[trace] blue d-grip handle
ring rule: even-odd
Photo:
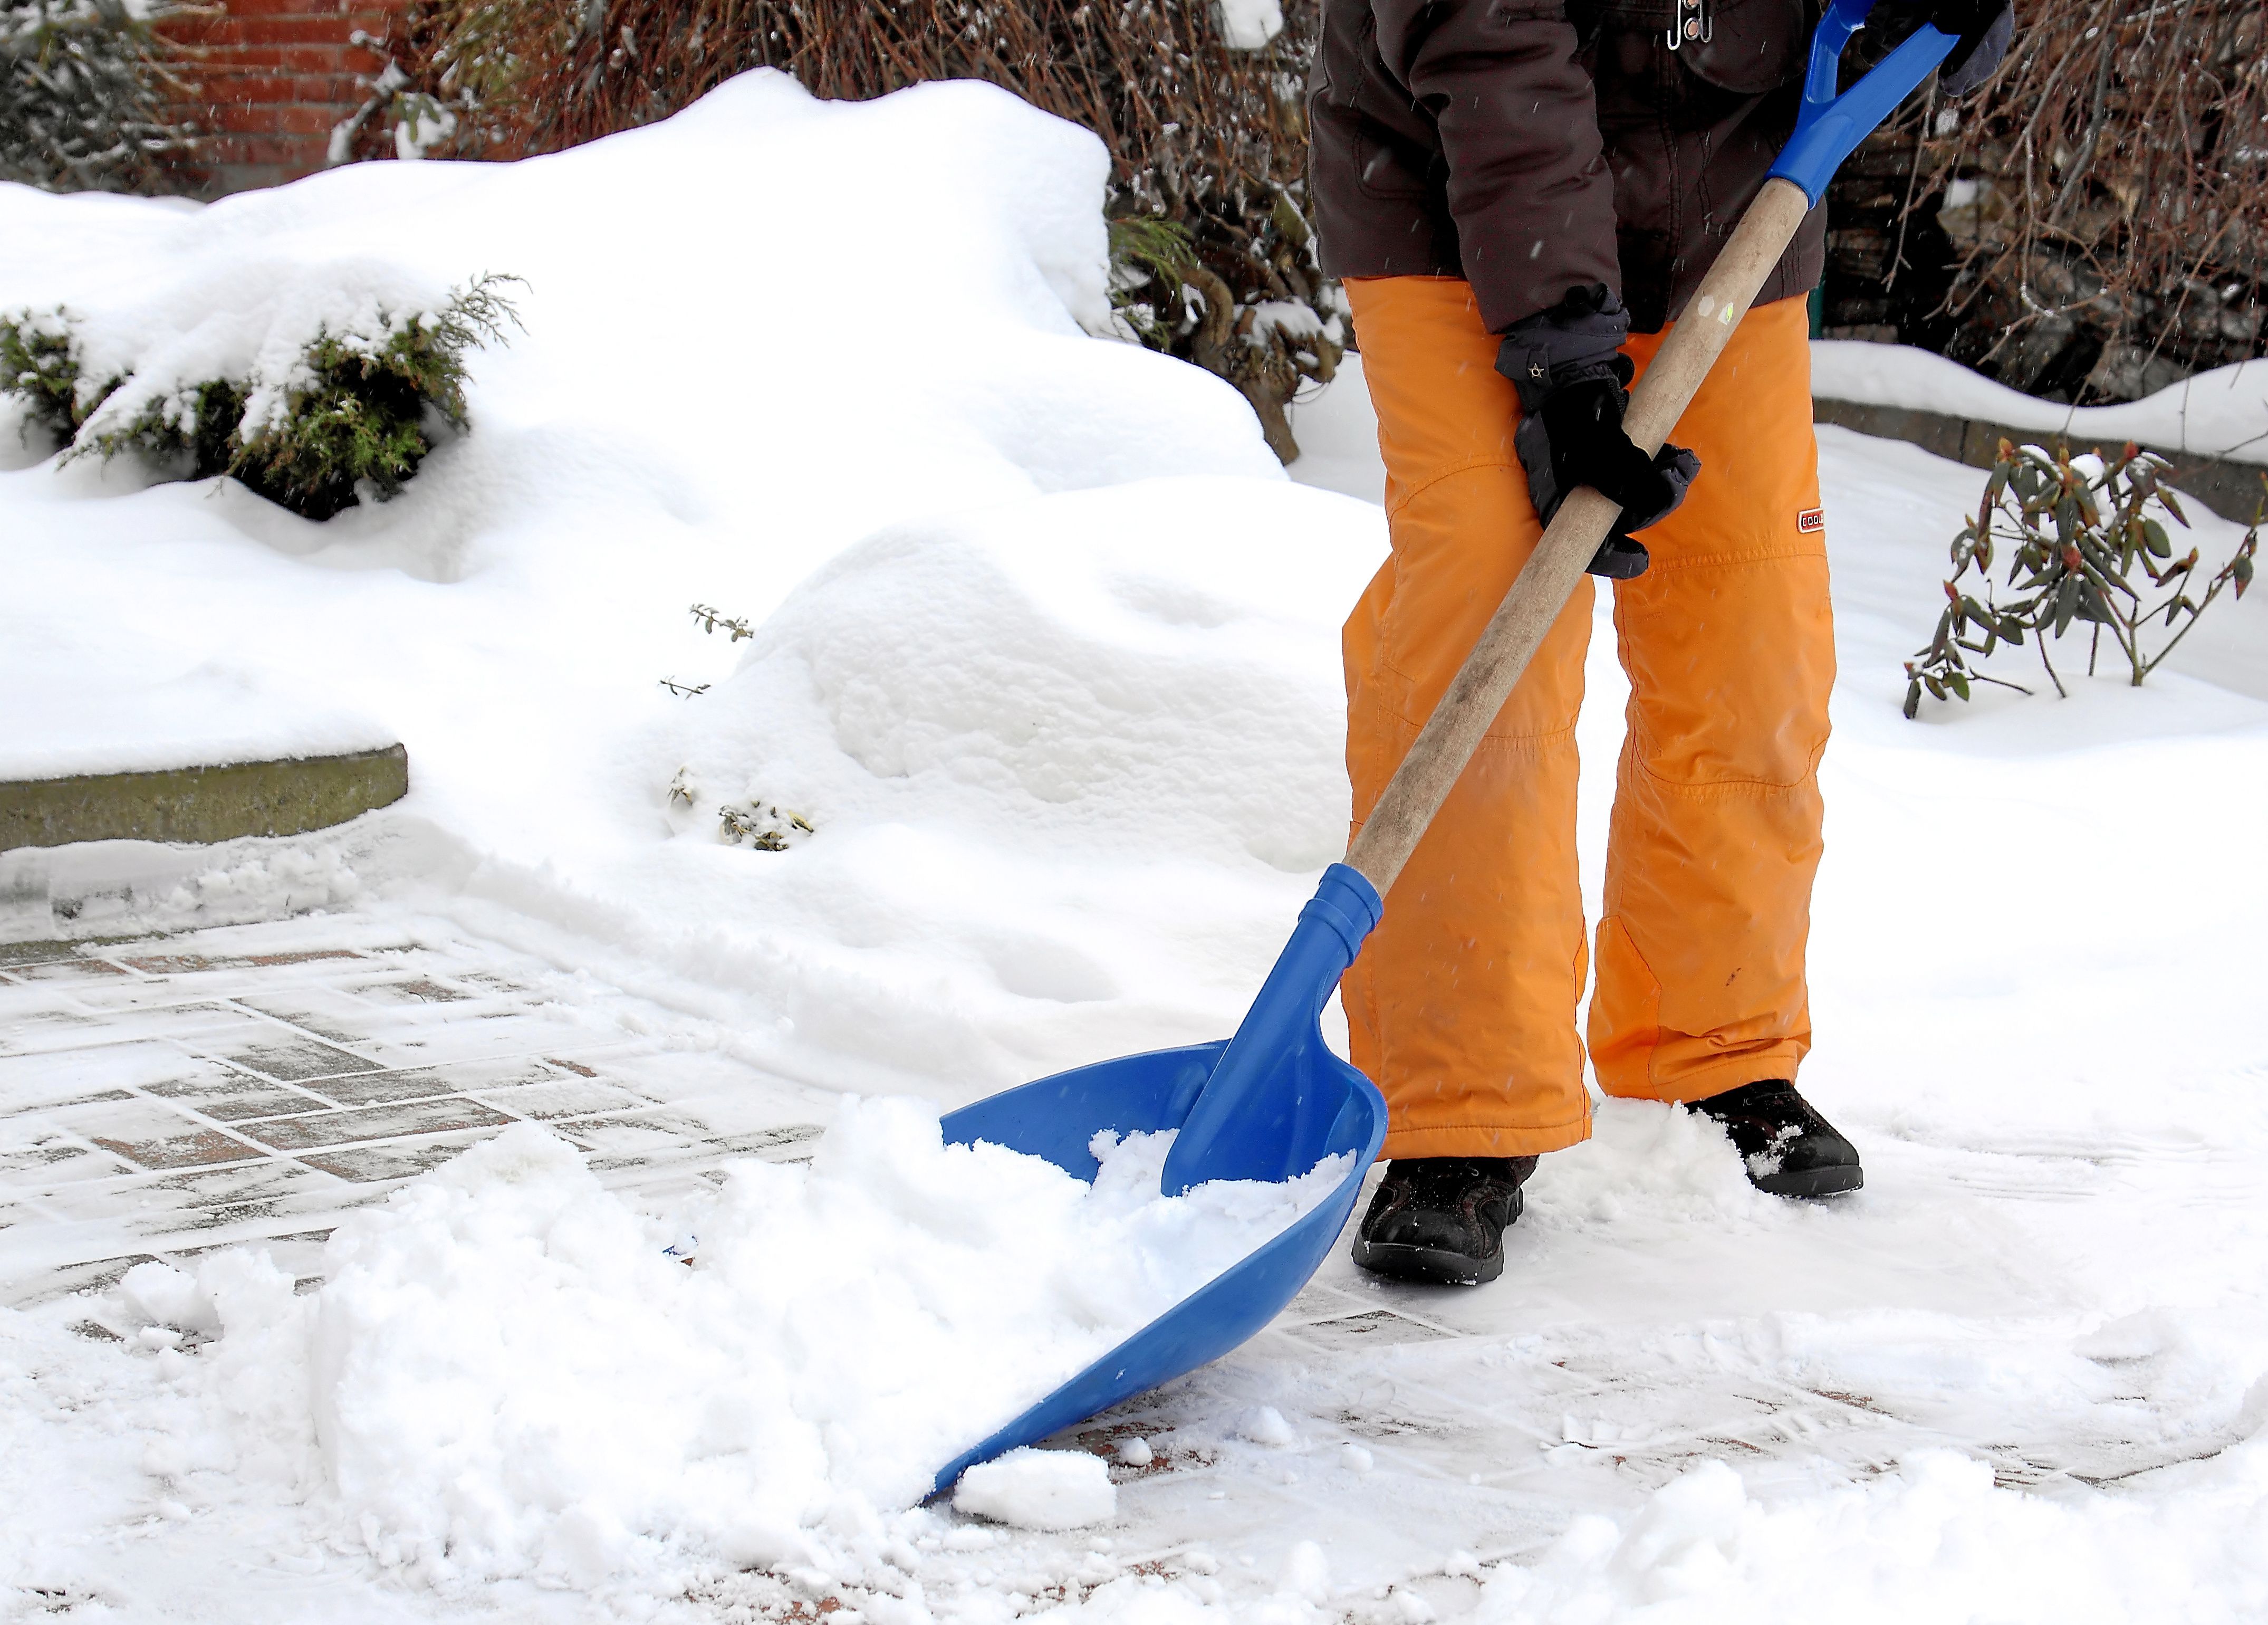
[[[1845,93],[1836,94],[1840,56],[1850,38],[1862,26],[1874,0],[1832,0],[1814,33],[1801,106],[1794,131],[1769,173],[1798,186],[1815,207],[1838,165],[1952,52],[1957,39],[1926,23]]]

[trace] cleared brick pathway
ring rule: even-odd
[[[107,1284],[144,1258],[177,1262],[216,1246],[256,1242],[311,1283],[335,1218],[519,1120],[541,1122],[584,1149],[602,1181],[659,1198],[740,1156],[794,1158],[816,1131],[812,1094],[728,1057],[691,1023],[501,949],[437,929],[350,920],[291,922],[132,944],[0,943],[0,1303],[24,1304]]]

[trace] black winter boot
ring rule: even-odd
[[[1759,1190],[1784,1197],[1809,1199],[1846,1193],[1861,1188],[1864,1176],[1857,1149],[1805,1100],[1789,1080],[1768,1080],[1751,1083],[1686,1105],[1688,1109],[1721,1123],[1742,1156],[1750,1182]]]
[[[1503,1271],[1502,1231],[1518,1217],[1522,1208],[1521,1185],[1535,1169],[1535,1156],[1506,1158],[1443,1157],[1392,1160],[1359,1228],[1351,1255],[1359,1267],[1394,1279],[1447,1284],[1477,1284],[1497,1278]]]

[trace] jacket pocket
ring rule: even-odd
[[[1812,9],[1806,0],[1708,0],[1709,36],[1683,42],[1678,54],[1690,71],[1713,86],[1742,94],[1759,94],[1800,79],[1805,64]]]

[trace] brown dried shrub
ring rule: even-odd
[[[1988,87],[1959,106],[1926,99],[1910,104],[1880,138],[1911,153],[1900,274],[1928,268],[1914,240],[1922,233],[1952,264],[1942,308],[1947,351],[2021,388],[2073,400],[2130,399],[2199,370],[2263,354],[2263,293],[2268,293],[2268,0],[2018,0],[2018,31],[2011,53]]]

